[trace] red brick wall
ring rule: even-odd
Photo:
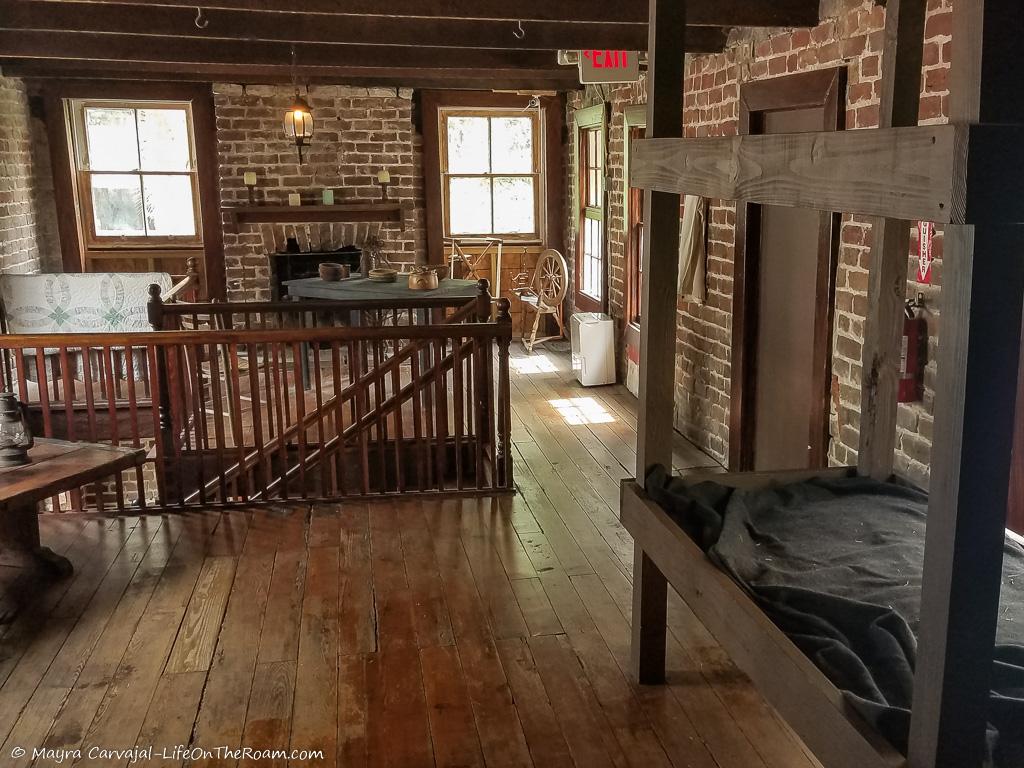
[[[239,300],[269,298],[269,262],[266,253],[282,246],[285,236],[296,236],[304,247],[331,249],[350,244],[363,245],[368,236],[375,233],[382,239],[388,259],[410,262],[425,258],[421,136],[414,131],[411,89],[311,86],[308,96],[316,126],[311,146],[304,150],[304,163],[299,165],[295,146],[283,137],[282,118],[295,93],[289,86],[250,86],[245,90],[233,84],[214,84],[222,205],[245,203],[248,193],[243,184],[243,172],[254,171],[258,176],[257,203],[287,204],[288,193],[300,192],[304,204],[320,203],[323,188],[335,189],[335,201],[380,198],[376,175],[383,166],[389,170],[392,184],[388,191],[391,199],[413,201],[412,221],[403,232],[397,224],[323,225],[241,225],[237,230],[225,221],[224,232],[225,264],[229,298]]]
[[[827,67],[848,67],[847,127],[852,129],[877,127],[879,74],[884,8],[868,0],[835,0],[827,7],[828,17],[812,29],[782,30],[755,36],[736,34],[725,53],[692,57],[688,62],[684,119],[686,136],[730,135],[737,133],[739,89],[744,82]],[[704,306],[680,301],[677,317],[676,428],[720,459],[727,457],[735,219],[735,203],[713,199],[710,203],[707,276],[709,296]],[[837,282],[830,459],[835,463],[856,462],[859,420],[861,360],[868,269],[870,264],[870,224],[863,219],[844,215]],[[608,158],[610,310],[621,326],[624,308],[624,233],[622,128],[624,106],[643,101],[643,84],[602,91],[570,93],[569,111],[603,100],[611,103]],[[900,405],[898,419],[897,470],[918,483],[927,484],[933,417],[938,285],[941,278],[941,232],[935,242],[936,260],[932,286],[908,285],[908,297],[923,291],[929,301],[928,320],[931,335],[923,403]],[[922,122],[943,122],[948,111],[947,73],[950,60],[951,0],[929,0],[926,28],[921,107]],[[576,223],[570,214],[566,248],[573,253]],[[908,255],[908,276],[914,279],[914,262]]]
[[[56,228],[56,216],[53,198],[53,184],[44,130],[40,121],[31,116],[28,96],[23,81],[0,76],[0,272],[35,272],[41,269],[60,269],[60,256]]]

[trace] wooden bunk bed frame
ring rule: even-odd
[[[649,233],[645,244],[637,464],[644,476],[654,464],[671,465],[671,422],[661,415],[673,407],[679,197],[681,193],[875,216],[864,350],[858,467],[790,473],[737,473],[713,476],[720,483],[748,488],[846,471],[885,480],[892,476],[896,433],[897,383],[911,221],[928,220],[946,225],[934,435],[917,663],[908,755],[905,759],[846,706],[839,691],[645,493],[642,479],[622,483],[621,519],[634,538],[632,671],[641,684],[664,680],[668,582],[828,768],[978,768],[983,760],[1010,473],[1024,297],[1024,200],[1014,190],[1024,168],[1024,103],[1016,89],[1015,61],[1024,26],[1017,0],[956,0],[953,5],[953,55],[949,125],[917,126],[926,0],[887,0],[879,128],[861,132],[682,139],[686,0],[650,0],[647,138],[636,142],[631,165],[631,185],[645,189],[645,215]]]

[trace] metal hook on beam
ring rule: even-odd
[[[516,39],[522,40],[526,37],[526,33],[521,20],[517,20],[516,24],[517,24],[516,28],[513,30],[513,34]]]
[[[195,26],[199,29],[206,29],[209,25],[209,19],[205,17],[204,13],[202,8],[197,6],[197,12],[196,16],[194,20]]]

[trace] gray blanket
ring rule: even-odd
[[[896,748],[906,751],[913,681],[928,496],[918,490],[863,478],[819,479],[757,491],[733,490],[709,481],[689,488],[659,467],[648,476],[647,492],[688,531],[716,563],[749,591],[767,615],[794,641]],[[1003,580],[990,705],[990,764],[1004,768],[1024,767],[1024,548],[1007,538],[1004,550]]]

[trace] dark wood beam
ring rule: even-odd
[[[674,387],[680,196],[677,191],[646,191],[644,195],[644,218],[649,234],[644,239],[642,258],[643,270],[639,398],[637,433],[636,473],[639,483],[645,484],[648,471],[659,464],[671,470],[674,423]],[[688,3],[671,0],[650,0],[649,66],[646,134],[647,140],[682,140]],[[634,543],[631,666],[632,674],[641,685],[663,682],[665,673],[667,592],[667,579],[641,545]]]
[[[515,35],[516,25],[511,21],[354,16],[204,9],[206,27],[197,28],[195,7],[120,5],[79,2],[35,2],[31,0],[0,0],[0,17],[3,29],[132,34],[194,39],[223,39],[388,45],[510,49],[515,50],[599,49],[646,50],[648,26],[644,23],[574,23],[543,21],[531,22],[522,40]],[[713,27],[702,27],[690,33],[699,50],[721,50],[726,40],[723,31]]]
[[[898,388],[906,298],[907,256],[910,249],[911,221],[881,218],[872,222],[872,241],[868,296],[869,309],[865,319],[862,362],[861,416],[859,428],[858,466],[860,474],[884,481],[892,475],[897,434]],[[890,0],[886,10],[885,45],[881,61],[880,128],[917,126],[919,112],[924,31],[927,0]]]
[[[98,72],[109,71],[121,78],[131,78],[137,74],[155,74],[167,79],[189,76],[193,80],[263,83],[285,79],[291,82],[292,68],[280,65],[248,64],[196,64],[169,62],[134,62],[130,71],[126,71],[123,62],[110,60],[68,59],[47,60],[15,57],[0,59],[5,72],[13,76],[31,76],[40,77],[73,76],[86,69]],[[525,78],[569,84],[578,83],[576,69],[572,67],[560,67],[539,69],[497,68],[444,68],[399,66],[391,67],[379,67],[318,65],[296,67],[297,80],[300,84],[319,82],[344,83],[337,78],[358,77],[404,78],[423,77],[453,82],[471,78],[485,80],[497,78]]]
[[[1014,425],[1017,419],[1016,394],[1020,365],[1024,261],[1012,257],[1024,250],[1024,227],[991,226],[953,226],[944,230],[940,339],[934,411],[935,417],[918,640],[908,758],[910,768],[971,768],[984,764],[997,624],[1000,612],[1001,577],[1011,473]],[[1024,107],[1019,98],[1020,39],[1024,26],[1019,0],[974,0],[953,5],[953,33],[958,51],[950,70],[950,121],[983,124],[1024,124]],[[1014,195],[1012,177],[991,188],[990,199]],[[1001,146],[1010,155],[1017,147],[1007,139]],[[972,187],[984,178],[971,173],[967,182]]]
[[[604,0],[523,0],[513,3],[501,0],[347,0],[343,3],[338,0],[206,0],[200,4],[207,11],[214,9],[317,14],[490,20],[555,21],[578,23],[594,22],[615,23],[646,23],[648,18],[647,3],[634,1]],[[818,23],[818,0],[774,0],[770,2],[745,0],[689,0],[687,14],[690,25],[725,26],[812,26]],[[147,9],[160,6],[196,9],[196,0],[154,0],[146,5]],[[85,0],[88,5],[124,5],[126,0]],[[68,0],[46,0],[52,3]]]
[[[128,35],[30,31],[15,31],[4,29],[0,31],[0,56],[48,60],[68,59],[129,62],[172,62],[182,64],[256,64],[289,66],[291,62],[291,44],[283,42],[165,38]],[[485,69],[558,70],[554,51],[525,51],[306,43],[295,45],[297,63],[306,66],[388,67],[392,66],[446,69]]]
[[[459,70],[363,68],[313,68],[300,72],[299,80],[304,84],[317,85],[343,84],[360,87],[397,87],[452,90],[519,90],[531,92],[558,91],[578,87],[575,70],[557,71],[552,75],[524,74],[514,70],[481,70],[470,72]],[[246,66],[226,67],[198,67],[184,73],[179,66],[147,63],[133,64],[130,72],[126,72],[124,66],[116,62],[62,61],[53,63],[28,60],[0,60],[0,67],[5,75],[28,80],[114,80],[202,82],[223,82],[241,84],[288,84],[292,82],[288,69]]]

